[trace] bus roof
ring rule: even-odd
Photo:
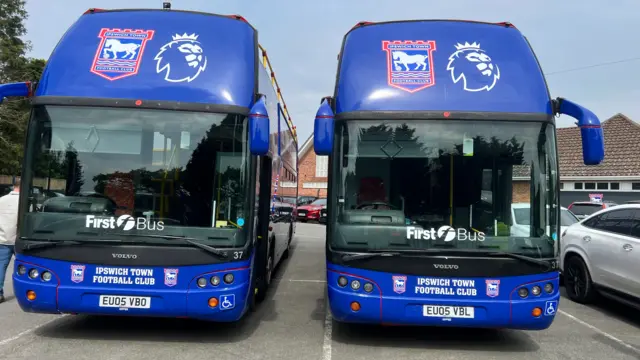
[[[247,111],[253,102],[257,87],[258,51],[256,30],[241,17],[174,10],[150,9],[98,10],[92,9],[83,14],[66,32],[52,53],[36,90],[35,102],[59,101],[60,97],[74,97],[76,105],[82,103],[76,98],[140,100],[143,105],[145,100],[189,103],[212,104],[226,106],[232,111]]]
[[[417,20],[379,23],[360,23],[345,35],[339,59],[338,74],[334,96],[336,114],[377,111],[467,112],[503,113],[524,113],[541,115],[546,118],[552,114],[551,100],[545,79],[534,53],[525,37],[515,27],[508,23],[495,24],[455,20]]]

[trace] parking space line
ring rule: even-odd
[[[569,318],[586,327],[611,340],[624,347],[632,351],[637,354],[640,354],[640,349],[637,348],[610,334],[582,320],[562,310],[558,310],[557,312]]]
[[[19,339],[20,338],[31,333],[40,328],[54,321],[58,320],[63,317],[68,316],[65,314],[60,316],[59,316],[49,320],[41,324],[26,330],[12,337],[6,339],[0,340],[0,346],[3,346],[12,342]]]
[[[272,280],[275,282],[280,282],[284,281],[289,282],[294,282],[313,283],[326,283],[326,280],[305,279],[288,279],[276,278]]]
[[[325,312],[324,331],[324,335],[322,353],[323,355],[322,360],[331,360],[332,356],[332,319],[328,301],[325,301]]]
[[[323,239],[323,240],[327,238],[324,236],[316,236],[300,235],[297,234],[294,236],[299,237],[308,238],[319,239]]]

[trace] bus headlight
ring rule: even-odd
[[[17,271],[19,275],[23,275],[26,274],[27,270],[25,266],[21,265],[19,265],[17,269]]]
[[[29,272],[29,277],[32,279],[36,279],[39,275],[39,273],[37,269],[31,269]]]
[[[518,294],[521,298],[525,298],[527,297],[529,292],[528,292],[527,288],[523,287],[518,290]]]
[[[370,283],[365,283],[364,288],[365,291],[368,292],[372,292],[373,288],[373,285]]]
[[[234,281],[234,275],[230,273],[224,275],[223,279],[225,283],[230,284]]]
[[[534,296],[536,296],[540,295],[541,291],[542,291],[540,287],[538,286],[533,286],[531,291]]]
[[[545,284],[544,288],[545,292],[550,293],[552,293],[554,291],[554,287],[553,284],[549,283]]]
[[[341,275],[338,279],[338,285],[342,287],[345,287],[348,283],[348,281],[346,277],[342,276]]]
[[[204,288],[205,287],[207,282],[205,278],[199,278],[197,281],[197,285],[201,288]]]
[[[214,286],[218,286],[220,284],[220,280],[219,276],[213,276],[212,278],[211,276],[210,283]]]
[[[46,271],[42,273],[41,277],[43,281],[47,282],[51,280],[52,276],[52,274],[48,271]]]
[[[361,285],[359,281],[357,280],[353,280],[351,283],[351,287],[353,290],[357,290],[359,289]]]

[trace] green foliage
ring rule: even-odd
[[[45,60],[29,58],[25,55],[31,50],[31,44],[21,39],[26,33],[24,22],[28,15],[25,9],[25,0],[1,0],[0,5],[0,83],[4,83],[28,81],[38,81],[45,65]],[[29,117],[29,99],[5,99],[0,106],[0,155],[0,175],[16,175],[20,174],[23,153],[23,145]]]

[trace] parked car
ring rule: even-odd
[[[318,197],[312,196],[299,196],[297,202],[297,206],[309,205],[310,204],[314,201],[318,199]]]
[[[570,299],[579,303],[589,303],[599,294],[640,309],[640,250],[640,204],[626,204],[603,209],[578,223],[569,226],[562,236],[560,266],[564,276],[564,282],[567,294]]]
[[[327,207],[325,204],[320,211],[320,217],[318,221],[321,223],[326,224],[327,220]]]
[[[512,206],[512,216],[513,222],[511,228],[511,236],[522,236],[527,237],[530,233],[530,203],[514,203]],[[568,208],[562,207],[561,206],[560,219],[560,232],[561,234],[571,225],[580,221]]]
[[[600,210],[604,209],[618,205],[617,203],[610,201],[597,202],[583,201],[577,201],[579,202],[574,202],[567,207],[577,218],[581,220],[586,218],[596,212]]]
[[[317,199],[308,205],[298,206],[297,211],[297,220],[303,222],[311,220],[319,221],[320,217],[320,212],[326,205],[327,199]]]

